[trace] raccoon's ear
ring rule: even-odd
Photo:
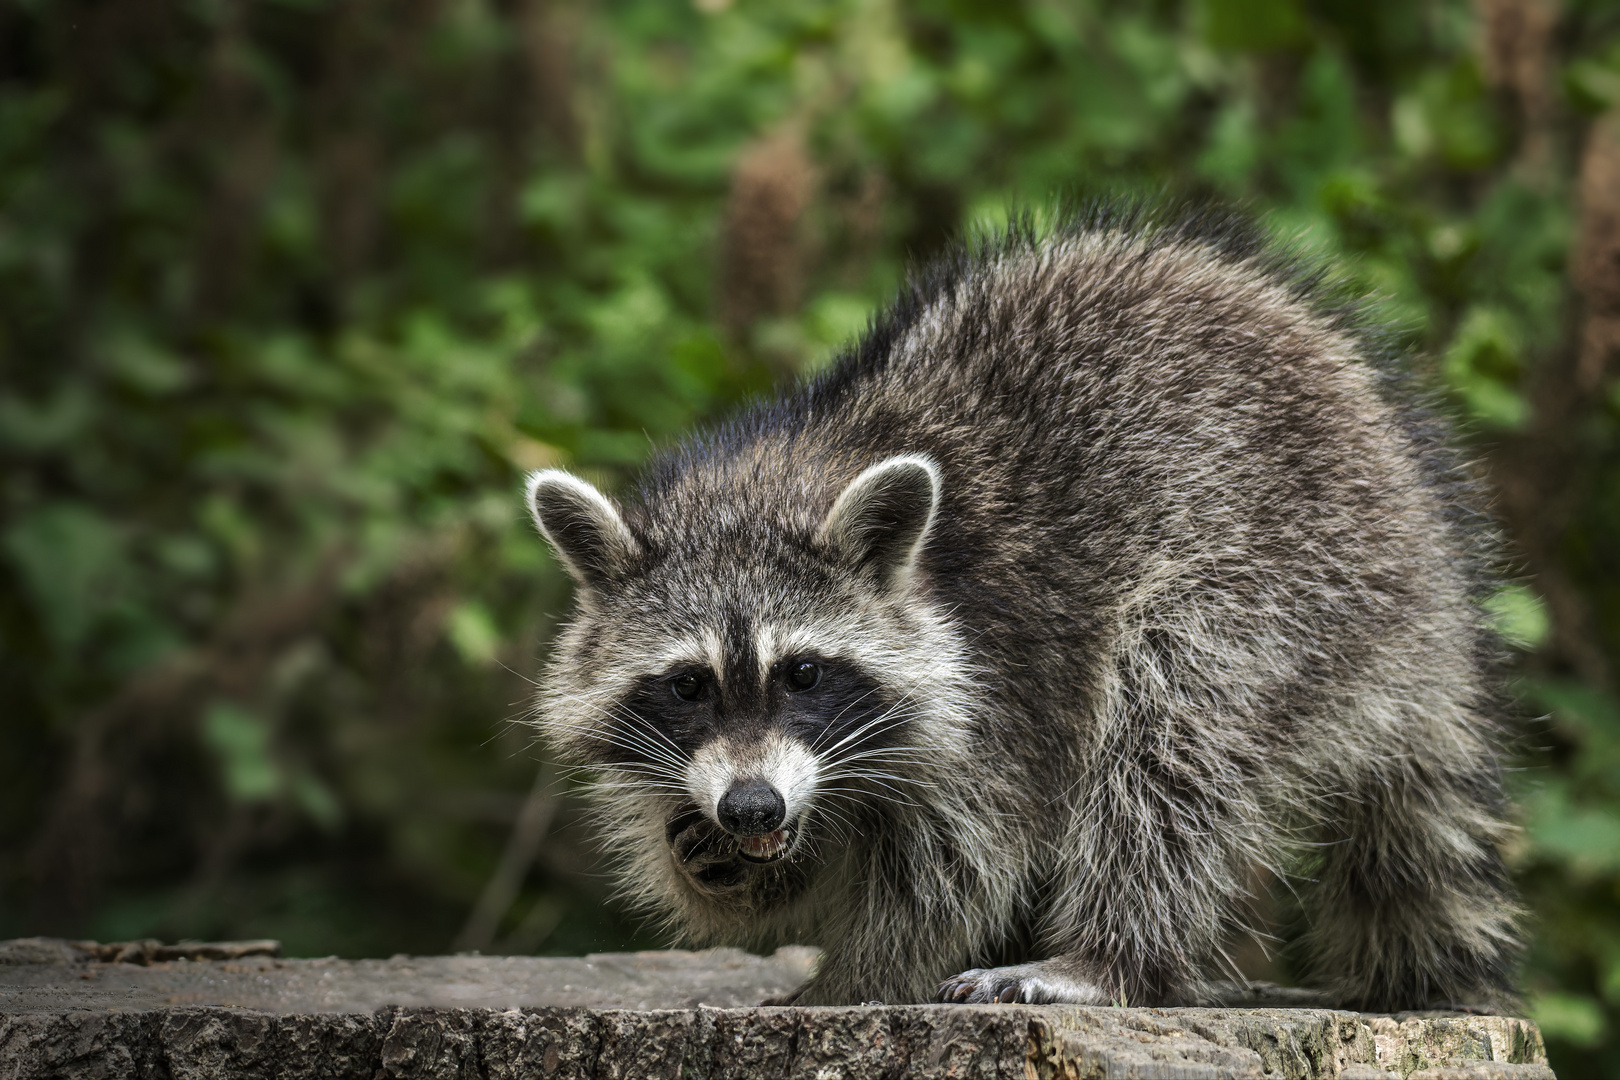
[[[903,587],[913,570],[938,504],[941,481],[938,467],[927,457],[909,454],[888,458],[866,469],[849,484],[839,496],[817,532],[816,540],[860,568],[874,573],[880,583],[889,588]]]
[[[572,576],[584,587],[598,587],[625,570],[639,553],[639,545],[613,503],[591,484],[558,469],[533,472],[527,480],[527,503],[536,525]]]

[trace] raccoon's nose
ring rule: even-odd
[[[736,835],[749,837],[766,835],[779,828],[785,818],[786,808],[784,799],[772,785],[761,779],[751,779],[735,783],[718,801],[717,814],[720,824],[728,831]]]

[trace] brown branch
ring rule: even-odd
[[[754,324],[762,318],[792,314],[801,305],[808,260],[802,221],[814,195],[817,175],[796,127],[791,126],[745,147],[735,166],[722,226],[718,288],[720,321],[729,337],[746,347]],[[775,357],[779,367],[791,366],[791,358]]]
[[[1481,34],[1480,49],[1484,80],[1503,97],[1518,130],[1520,160],[1531,172],[1544,172],[1552,163],[1551,121],[1555,103],[1551,87],[1553,39],[1561,13],[1558,0],[1476,0],[1475,6]]]
[[[459,951],[488,949],[521,888],[523,880],[538,855],[557,811],[559,799],[554,790],[556,778],[555,770],[548,762],[541,765],[527,799],[518,817],[496,870],[489,880],[455,940],[454,948]]]

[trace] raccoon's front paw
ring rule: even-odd
[[[707,892],[725,892],[741,886],[747,878],[748,868],[741,858],[735,839],[710,820],[694,806],[690,805],[671,815],[666,824],[666,837],[677,867],[696,887]]]
[[[1009,1003],[1044,1004],[1048,1003],[1107,1004],[1109,999],[1100,988],[1088,982],[1059,974],[1046,964],[1033,963],[988,969],[971,969],[945,981],[939,988],[939,1001],[968,1004]]]

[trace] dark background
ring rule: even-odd
[[[829,357],[896,284],[906,259],[1071,187],[1206,189],[1254,208],[1279,237],[1333,262],[1377,303],[1464,422],[1475,466],[1491,479],[1524,576],[1492,602],[1518,653],[1526,735],[1513,778],[1524,828],[1508,851],[1536,915],[1524,982],[1560,1072],[1620,1076],[1620,229],[1620,4],[1607,0],[1226,0],[951,2],[939,0],[3,0],[0,35],[0,936],[281,938],[292,955],[572,951],[650,944],[614,907],[576,804],[519,721],[568,587],[518,511],[520,473],[558,463],[613,489],[659,444]]]

